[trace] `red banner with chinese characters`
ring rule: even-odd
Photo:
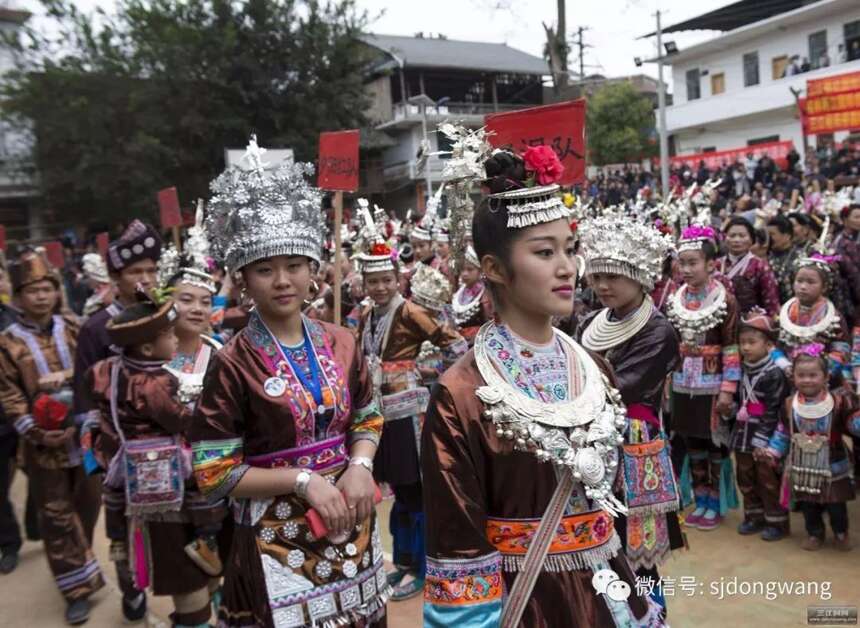
[[[318,187],[323,190],[352,192],[357,190],[359,186],[359,130],[347,130],[334,132],[324,132],[320,134],[319,147]]]
[[[157,196],[158,201],[161,225],[163,229],[169,229],[175,227],[180,227],[183,223],[182,218],[177,190],[174,186],[159,191]]]
[[[812,135],[837,131],[860,129],[860,71],[807,81],[807,94],[805,99],[801,99],[802,121],[804,133]]]
[[[62,269],[64,266],[65,258],[63,248],[61,242],[57,241],[50,241],[43,244],[45,251],[45,256],[48,262],[56,269]]]
[[[696,169],[699,165],[700,161],[704,161],[707,168],[712,169],[720,168],[725,164],[730,165],[737,161],[745,161],[747,153],[752,153],[754,158],[758,159],[766,153],[783,170],[787,165],[787,156],[793,146],[793,141],[787,140],[785,141],[773,142],[753,145],[735,149],[687,155],[679,155],[670,158],[670,163],[673,168],[680,167],[685,165]]]
[[[489,114],[485,118],[489,142],[495,147],[511,146],[520,155],[530,146],[547,145],[555,151],[565,168],[560,183],[564,185],[573,185],[585,181],[586,157],[585,119],[586,105],[585,98],[556,104],[534,107],[510,112]]]

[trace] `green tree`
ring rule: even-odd
[[[293,148],[298,160],[315,160],[319,132],[364,125],[365,95],[362,77],[365,49],[355,37],[367,23],[366,14],[356,9],[354,0],[120,0],[114,12],[80,13],[69,0],[42,0],[57,25],[49,33],[30,30],[13,43],[20,61],[2,89],[2,114],[7,120],[25,124],[32,130],[33,158],[44,205],[67,221],[115,220],[143,214],[155,215],[155,191],[175,184],[185,205],[207,193],[208,182],[224,167],[224,146],[244,147],[250,132],[256,132],[263,146]]]
[[[654,136],[655,120],[653,105],[647,97],[637,93],[629,83],[624,82],[606,85],[598,90],[587,102],[587,140],[590,163],[601,165],[638,160],[655,154]]]

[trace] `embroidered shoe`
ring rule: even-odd
[[[709,508],[701,518],[699,519],[696,527],[700,530],[709,531],[717,528],[721,522],[722,519],[716,510]]]
[[[781,540],[787,536],[786,531],[782,528],[774,526],[768,526],[764,528],[761,534],[761,539],[769,542]]]
[[[185,546],[184,551],[192,561],[198,567],[206,574],[213,577],[219,576],[223,570],[222,562],[218,554],[217,544],[213,538],[197,538]]]
[[[697,527],[706,510],[705,506],[697,506],[696,508],[690,515],[686,516],[684,521],[685,525],[692,527]]]
[[[754,521],[744,520],[738,527],[737,531],[741,535],[750,535],[755,534],[763,530],[765,524],[761,521]]]
[[[408,600],[422,593],[424,589],[424,578],[414,578],[414,579],[405,584],[401,584],[395,587],[391,596],[391,600],[395,602]]]
[[[399,568],[395,568],[395,570],[387,574],[387,583],[393,587],[398,585],[410,571]]]
[[[850,540],[847,532],[839,534],[836,534],[834,538],[834,544],[836,549],[843,552],[847,552],[851,550],[853,546]]]
[[[801,544],[802,549],[808,551],[817,551],[821,549],[823,543],[823,539],[819,537],[815,536],[808,536]]]

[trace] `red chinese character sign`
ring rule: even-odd
[[[564,167],[564,171],[558,183],[565,185],[573,185],[585,181],[586,153],[585,122],[586,103],[584,98],[577,100],[508,112],[486,115],[485,120],[489,142],[495,147],[511,146],[520,155],[531,146],[549,145],[560,159]]]
[[[175,227],[180,227],[182,224],[182,219],[178,195],[177,191],[175,187],[169,187],[158,192],[158,201],[161,225],[163,229],[169,229]]]
[[[352,192],[357,190],[359,186],[359,130],[347,130],[346,131],[326,132],[320,134],[319,147],[318,187],[323,190]]]
[[[107,254],[109,246],[109,232],[101,232],[96,235],[96,243],[98,252],[104,257],[107,258]]]

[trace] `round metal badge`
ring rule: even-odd
[[[283,395],[286,390],[286,384],[283,379],[276,377],[269,377],[264,383],[264,389],[267,395],[271,397],[278,397]]]

